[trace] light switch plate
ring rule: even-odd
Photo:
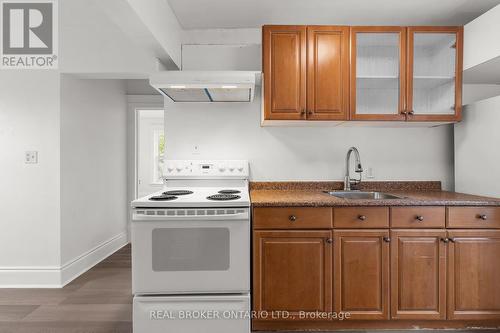
[[[38,162],[38,152],[36,151],[26,151],[25,154],[25,163],[28,164],[37,164]]]

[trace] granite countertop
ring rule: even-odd
[[[403,197],[402,199],[385,199],[380,200],[360,199],[342,199],[327,194],[322,191],[342,190],[342,182],[256,182],[250,184],[250,192],[251,202],[253,207],[307,206],[312,207],[345,206],[449,206],[500,206],[500,199],[446,191],[442,191],[440,182],[364,182],[360,189],[366,191],[381,191]]]

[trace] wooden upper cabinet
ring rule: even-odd
[[[254,231],[253,288],[253,306],[255,311],[289,311],[292,316],[296,316],[299,311],[309,311],[332,312],[332,235],[331,231]],[[273,319],[269,313],[269,320]]]
[[[265,119],[274,120],[292,120],[305,119],[306,97],[306,26],[263,26],[263,60],[264,82],[264,109]]]
[[[394,319],[446,320],[446,230],[402,230],[400,231],[391,231],[392,244],[391,249],[391,316]]]
[[[307,26],[307,120],[344,120],[348,118],[349,100],[349,28],[340,26]]]
[[[498,262],[500,255],[500,231],[488,230],[481,231],[477,230],[457,230],[448,232],[449,241],[448,282],[448,319],[465,320],[500,320],[500,266]]]
[[[349,99],[349,27],[339,26],[263,26],[264,108],[265,120],[344,120],[348,119]]]
[[[349,312],[352,319],[368,320],[383,319],[389,319],[389,231],[383,230],[360,230],[352,231],[343,230],[334,232],[334,296],[336,312]]]
[[[403,122],[406,118],[404,112],[406,105],[406,37],[407,39],[406,28],[394,26],[386,27],[351,27],[350,40],[351,45],[350,82],[350,108],[352,120],[398,120]]]
[[[409,121],[459,121],[461,117],[462,99],[462,79],[463,63],[462,59],[463,49],[463,27],[408,27],[408,62],[407,109]]]
[[[314,120],[417,121],[452,122],[461,121],[463,54],[463,27],[427,27],[371,26],[263,26],[264,120]]]

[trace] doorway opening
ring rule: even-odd
[[[136,183],[137,190],[136,197],[142,197],[161,190],[163,185],[163,167],[165,152],[164,117],[164,109],[137,109],[136,144]]]

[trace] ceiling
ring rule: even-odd
[[[243,28],[258,28],[265,24],[312,24],[377,25],[463,25],[500,3],[500,0],[168,0],[180,23],[184,29]]]

